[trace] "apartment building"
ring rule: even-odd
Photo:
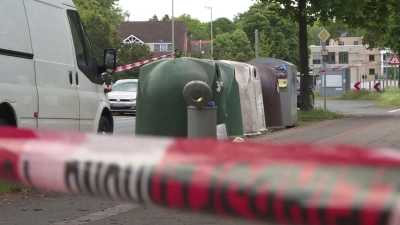
[[[328,71],[333,68],[348,67],[350,68],[351,78],[351,82],[362,80],[362,75],[366,75],[367,80],[374,80],[377,78],[388,77],[392,76],[393,72],[388,63],[392,55],[390,49],[380,49],[376,48],[368,51],[367,46],[362,45],[362,37],[352,37],[346,32],[339,37],[337,41],[332,39],[328,41],[326,47],[328,51],[327,61],[326,63]],[[322,66],[321,46],[310,45],[311,55],[309,65],[314,71],[318,71]]]

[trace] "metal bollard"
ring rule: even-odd
[[[191,106],[188,106],[188,138],[216,138],[217,114],[217,107],[215,106],[206,107],[212,98],[212,90],[205,82],[201,81],[191,81],[185,85],[183,90],[183,94],[185,101]],[[196,101],[192,98],[192,94],[194,91],[198,91],[202,93],[202,97],[200,101]]]

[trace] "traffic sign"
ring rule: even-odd
[[[400,62],[398,54],[395,52],[391,58],[388,64],[391,65],[400,65]]]
[[[322,29],[319,33],[318,35],[319,39],[323,41],[324,42],[326,42],[330,36],[330,33],[324,28],[322,28]]]
[[[379,83],[377,83],[374,85],[374,89],[378,92],[381,91],[380,87],[379,87],[381,83],[377,82]]]
[[[359,84],[360,86],[361,82],[356,82],[354,86],[354,87],[356,90],[360,90]]]

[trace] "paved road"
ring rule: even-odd
[[[385,115],[390,111],[395,110],[395,108],[385,108],[371,107],[377,102],[375,101],[371,101],[367,100],[363,101],[357,100],[327,100],[327,104],[326,105],[328,110],[340,112],[346,114],[369,115]],[[324,106],[324,101],[322,100],[315,100],[315,106],[323,108]]]
[[[18,225],[73,224],[102,225],[117,224],[126,225],[136,224],[140,225],[153,224],[165,225],[170,224],[212,224],[217,225],[228,224],[232,225],[241,224],[249,224],[249,222],[234,220],[207,215],[200,215],[149,206],[149,207],[132,204],[122,204],[74,196],[65,196],[43,191],[32,193],[0,197],[0,225],[10,225],[14,224]],[[346,112],[359,112],[361,113],[337,120],[325,121],[305,127],[294,128],[277,132],[251,140],[254,141],[268,141],[285,142],[302,141],[322,144],[343,143],[381,147],[388,147],[400,150],[400,140],[398,131],[400,126],[400,113],[389,113],[387,109],[380,109],[370,108],[371,102],[354,102],[328,101],[328,109]],[[121,119],[116,122],[118,130],[118,126],[125,127],[124,122],[134,123],[133,118],[125,120]]]
[[[135,134],[135,117],[133,116],[114,116],[114,134],[119,135],[123,134],[124,135],[131,135]]]

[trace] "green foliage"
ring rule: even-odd
[[[234,22],[228,19],[229,18],[222,17],[213,21],[213,35],[214,37],[220,34],[225,33],[233,32],[236,28]],[[210,24],[212,23],[208,23],[208,28],[210,31]]]
[[[298,121],[295,126],[303,126],[318,122],[325,120],[339,119],[344,117],[343,114],[337,113],[339,112],[333,112],[328,110],[324,110],[321,108],[314,108],[308,111],[298,111]]]
[[[211,34],[210,30],[206,23],[203,23],[198,20],[198,19],[190,17],[192,16],[187,14],[182,14],[181,16],[174,18],[177,21],[186,21],[186,25],[188,33],[188,37],[189,36],[193,35],[193,39],[196,40],[209,40],[211,35],[210,32]]]
[[[120,44],[117,52],[118,58],[117,62],[117,66],[120,66],[149,59],[150,58],[152,58],[152,56],[149,52],[149,48],[147,45],[135,44]],[[114,82],[120,79],[134,78],[138,78],[140,70],[140,68],[135,68],[137,69],[132,69],[112,74],[112,79]]]
[[[348,92],[339,98],[337,99],[348,100],[371,100],[378,101],[378,103],[374,106],[389,108],[400,107],[400,89],[396,88],[390,88],[380,92],[370,91],[363,89],[358,91],[354,90]]]
[[[312,24],[314,25],[309,25],[307,26],[308,40],[308,46],[313,45],[319,46],[320,44],[320,39],[318,37],[318,33],[319,33],[321,29],[319,25],[317,24]],[[330,29],[329,30],[330,32]]]
[[[376,105],[376,106],[381,107],[386,107],[390,108],[395,107],[400,107],[400,100],[399,102],[400,96],[400,89],[398,88],[389,88],[388,90],[387,88],[384,92],[380,93],[380,96],[379,101]]]
[[[19,185],[12,184],[7,182],[0,182],[0,193],[14,193],[21,192],[23,189],[23,187]]]
[[[218,58],[221,59],[232,60],[236,61],[245,62],[251,60],[254,56],[254,52],[251,46],[251,44],[243,30],[235,30],[235,31],[228,33],[219,34],[213,41],[214,52],[218,54]]]
[[[156,14],[154,14],[153,17],[149,18],[148,22],[149,21],[152,22],[156,21],[160,21],[159,20]]]
[[[125,12],[120,8],[116,7],[115,3],[119,0],[73,0],[76,6],[91,42],[92,48],[98,59],[99,65],[103,65],[103,54],[105,48],[113,48],[117,49],[117,66],[123,65],[151,58],[151,54],[149,52],[149,48],[145,45],[124,45],[121,38],[118,33],[116,27],[127,18],[129,17],[129,13]],[[134,69],[123,72],[115,73],[112,77],[114,81],[123,78],[132,78],[137,77],[139,73],[138,69]],[[155,19],[158,16],[154,15]]]
[[[168,14],[165,14],[162,18],[161,20],[164,21],[171,21],[171,19]]]
[[[345,100],[379,100],[380,96],[380,93],[375,92],[371,92],[367,90],[363,89],[362,89],[358,91],[356,90],[352,90],[346,93],[342,96],[336,99]]]
[[[296,65],[299,65],[299,50],[298,29],[297,24],[288,19],[285,18],[276,13],[278,4],[256,3],[246,12],[238,15],[235,19],[236,25],[242,21],[244,22],[239,26],[242,26],[244,31],[251,42],[253,46],[255,42],[255,30],[259,30],[260,36],[259,41],[260,57],[268,57],[280,59],[291,62]]]
[[[120,8],[116,7],[117,0],[73,0],[76,6],[87,33],[91,42],[92,48],[99,61],[99,65],[103,65],[103,54],[105,48],[109,48],[118,45],[122,42],[117,31],[116,26],[123,22],[125,18],[129,18],[129,13],[125,12]]]

